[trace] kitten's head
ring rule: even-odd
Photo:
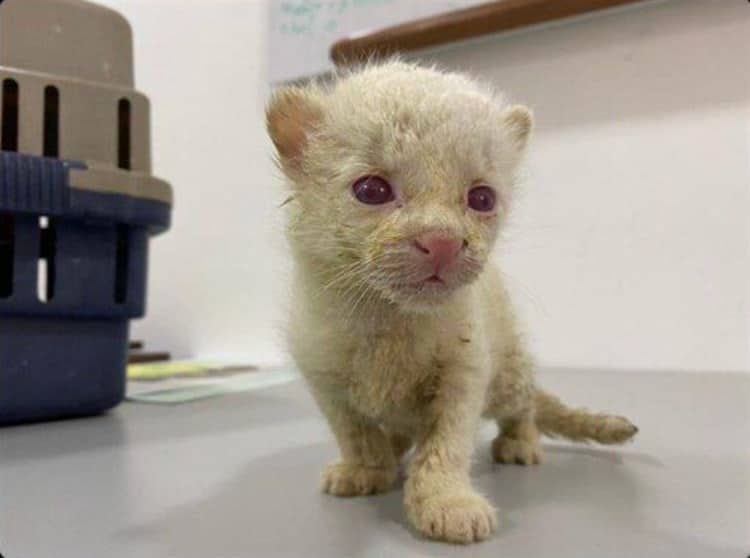
[[[280,167],[293,187],[289,235],[294,253],[321,275],[326,287],[340,289],[355,298],[379,297],[413,312],[434,308],[478,276],[486,262],[509,208],[515,174],[532,127],[531,113],[525,107],[505,105],[498,97],[461,75],[444,73],[399,62],[389,62],[343,76],[328,86],[291,87],[277,91],[267,109],[268,130],[277,149]]]

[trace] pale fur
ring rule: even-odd
[[[393,61],[368,66],[326,84],[279,90],[268,105],[268,128],[279,153],[279,162],[292,188],[288,233],[295,263],[289,346],[337,440],[342,456],[323,473],[323,490],[343,497],[383,492],[393,485],[400,459],[414,446],[403,494],[408,518],[419,532],[436,539],[464,543],[485,539],[496,526],[496,510],[471,487],[469,468],[477,425],[482,415],[498,422],[502,432],[492,445],[496,461],[531,465],[542,460],[539,433],[615,444],[631,437],[637,429],[624,418],[570,409],[535,386],[532,362],[518,333],[513,311],[498,270],[487,260],[513,200],[516,173],[531,129],[531,115],[525,107],[508,107],[500,97],[463,76]],[[402,286],[419,271],[409,250],[412,237],[430,230],[460,236],[467,240],[463,264],[449,276],[449,289],[438,292]],[[398,190],[400,202],[386,207],[363,205],[350,194],[353,180],[368,174],[386,175]],[[477,181],[491,185],[499,192],[499,211],[490,217],[466,210],[465,190]]]

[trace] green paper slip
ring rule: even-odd
[[[130,364],[127,368],[127,380],[148,381],[162,380],[168,378],[213,376],[230,374],[257,369],[251,365],[240,365],[209,361],[197,361],[185,360],[181,361],[153,362]]]

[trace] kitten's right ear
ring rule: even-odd
[[[277,150],[280,163],[285,172],[297,175],[301,170],[303,156],[308,143],[309,135],[315,128],[322,118],[322,104],[319,95],[309,89],[297,87],[286,87],[275,91],[266,109],[266,123],[268,132]]]

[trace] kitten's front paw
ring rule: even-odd
[[[493,441],[492,448],[493,457],[496,462],[507,464],[534,465],[541,463],[543,454],[538,439],[521,439],[500,435]]]
[[[322,477],[322,488],[324,492],[334,495],[344,497],[370,495],[388,491],[396,480],[396,469],[384,467],[369,467],[353,464],[339,462],[328,465],[324,470]]]
[[[469,490],[442,495],[438,494],[412,503],[406,502],[407,515],[414,526],[422,533],[430,538],[455,543],[467,544],[484,540],[493,532],[497,524],[496,512],[483,496]]]

